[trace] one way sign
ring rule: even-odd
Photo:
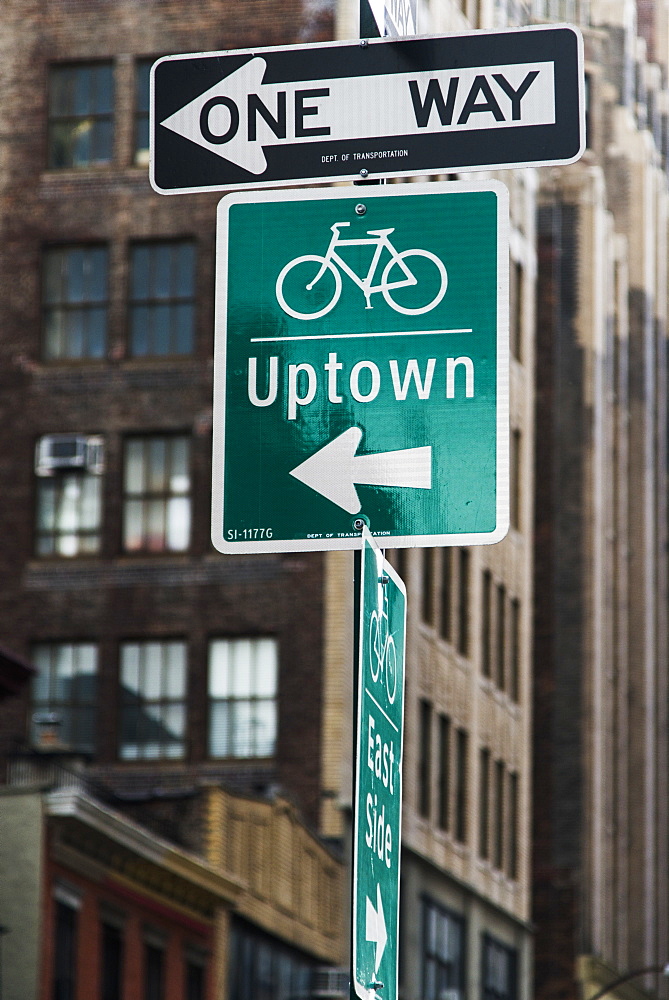
[[[538,26],[500,32],[477,32],[458,36],[370,40],[367,44],[335,43],[165,57],[153,65],[151,77],[151,184],[163,194],[357,179],[361,176],[402,176],[490,168],[569,163],[581,156],[584,139],[584,115],[582,39],[578,30],[569,26]]]

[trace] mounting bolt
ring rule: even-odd
[[[361,39],[360,42],[360,47],[364,48],[368,47],[368,43],[369,44],[367,39]]]
[[[387,575],[383,575],[378,578],[378,582],[382,585],[385,586],[389,583],[389,579],[390,579]]]
[[[367,988],[372,989],[376,991],[380,990],[384,988],[384,984],[380,982],[373,982],[369,984],[368,984]]]
[[[356,518],[353,522],[353,526],[355,530],[362,531],[365,526],[365,521],[361,518]]]
[[[365,167],[361,168],[359,172],[361,177],[364,178],[368,177],[369,172]]]
[[[358,216],[362,216],[366,213],[367,209],[365,205],[359,202],[355,207],[355,212]]]

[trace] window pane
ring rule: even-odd
[[[230,694],[230,660],[229,655],[231,647],[227,641],[214,641],[211,645],[210,657],[209,694],[214,698],[225,697]]]
[[[74,749],[93,751],[95,743],[95,708],[98,661],[97,645],[90,643],[37,644],[32,651],[32,658],[39,672],[32,685],[32,706],[38,717],[32,719],[34,740],[39,744],[47,735],[42,729],[39,716],[46,712],[54,714],[58,719],[57,734],[61,741]]]
[[[278,661],[276,640],[266,637],[217,640],[212,643],[210,649],[209,692],[211,701],[210,710],[210,752],[212,756],[267,757],[275,754],[277,731],[277,687]]]
[[[104,356],[106,341],[108,284],[108,257],[106,247],[79,246],[49,249],[45,253],[43,269],[44,335],[44,350],[46,359],[98,357]]]
[[[131,315],[142,305],[145,311],[133,321],[133,334],[132,349],[134,354],[152,353],[157,355],[190,353],[193,345],[195,249],[191,241],[146,243],[135,246],[132,252],[131,268],[132,272]]]
[[[188,437],[154,437],[129,441],[126,445],[124,544],[127,550],[167,551],[186,551],[190,543],[191,510],[189,466],[190,444]]]
[[[82,63],[75,66],[60,66],[52,67],[49,78],[49,150],[48,161],[50,167],[82,167],[94,163],[111,161],[113,134],[113,68],[111,63],[98,64]]]
[[[186,720],[185,689],[186,664],[185,657],[185,643],[176,641],[129,643],[122,648],[122,666],[123,704],[121,721],[120,754],[123,759],[139,758],[148,759],[183,757]]]

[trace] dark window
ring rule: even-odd
[[[508,860],[508,875],[513,880],[517,879],[518,875],[518,847],[519,797],[518,774],[514,772],[509,775],[509,804],[508,808],[509,816],[509,837]]]
[[[121,723],[120,756],[124,759],[182,758],[185,750],[186,706],[186,644],[179,641],[125,643],[121,649],[120,681],[121,685]]]
[[[166,242],[138,244],[133,247],[131,253],[130,337],[131,352],[135,356],[186,355],[193,351],[195,304],[195,248],[191,241]]]
[[[126,551],[171,552],[186,551],[190,543],[191,508],[190,441],[186,435],[178,436],[154,436],[133,438],[126,442],[124,481],[124,547]]]
[[[497,588],[496,642],[496,682],[499,689],[503,691],[506,685],[506,588],[501,583]]]
[[[74,245],[46,249],[43,259],[42,300],[43,304],[43,351],[45,361],[87,359],[100,359],[105,356],[107,333],[108,285],[108,252],[106,247],[97,245]]]
[[[502,870],[504,861],[504,853],[505,841],[504,834],[505,812],[505,764],[501,761],[495,761],[495,819],[494,826],[493,863],[496,869]]]
[[[521,432],[517,429],[512,431],[510,442],[510,525],[516,530],[520,530],[521,524],[521,476],[520,472],[521,458]]]
[[[489,823],[490,801],[490,751],[486,748],[481,748],[479,763],[479,856],[486,860],[489,856]]]
[[[520,695],[520,626],[521,622],[520,607],[520,603],[518,599],[511,600],[510,644],[509,667],[509,692],[510,696],[514,702],[518,703]]]
[[[469,598],[470,554],[467,549],[459,549],[458,610],[458,652],[464,656],[469,656]]]
[[[468,735],[466,731],[458,729],[456,735],[456,776],[455,799],[455,837],[459,842],[466,843],[467,835],[467,811],[468,789]]]
[[[187,959],[185,967],[185,1000],[205,1000],[205,965],[201,962]]]
[[[92,165],[109,163],[112,158],[113,134],[113,107],[114,91],[112,62],[56,66],[51,68],[49,78],[48,143],[48,168],[88,167]]]
[[[120,927],[107,923],[103,923],[101,931],[101,1000],[122,1000],[123,994],[123,933]]]
[[[311,963],[300,953],[263,934],[239,920],[234,919],[230,930],[228,1000],[283,1000],[314,995],[318,987],[317,972]]]
[[[434,573],[435,549],[427,548],[422,551],[423,560],[422,587],[422,615],[423,621],[430,625],[434,625],[435,615],[434,592]]]
[[[144,950],[144,995],[143,1000],[164,1000],[164,950],[160,947],[150,943],[145,943]]]
[[[135,164],[139,166],[147,166],[149,161],[149,113],[150,91],[150,70],[154,60],[150,59],[137,60],[135,71],[135,122],[134,155]]]
[[[429,701],[421,700],[419,704],[420,719],[419,724],[419,763],[418,786],[418,812],[426,818],[430,816],[431,804],[431,737],[432,707]]]
[[[95,751],[98,656],[97,644],[90,643],[55,643],[34,645],[32,652],[33,662],[38,672],[33,684],[32,694],[33,722],[33,744],[38,745],[44,743],[44,724],[50,716],[54,717],[55,731],[59,740],[69,748],[83,752]]]
[[[55,949],[52,1000],[75,1000],[76,985],[77,934],[78,914],[77,909],[58,899],[55,904]]]
[[[450,642],[452,638],[452,625],[451,621],[452,607],[452,549],[448,548],[442,549],[441,578],[441,612],[440,623],[441,635],[443,639]]]
[[[210,710],[209,751],[212,757],[233,757],[244,758],[273,756],[276,748],[277,718],[278,641],[270,636],[249,638],[219,639],[211,641],[209,655],[209,688]]]
[[[439,719],[439,779],[438,792],[439,796],[438,807],[438,824],[441,829],[448,830],[450,823],[450,758],[451,722],[447,716],[441,715]]]
[[[483,676],[490,678],[492,673],[492,640],[491,631],[492,575],[490,571],[486,569],[483,574],[482,583],[482,605],[481,628],[482,631],[481,668]]]
[[[522,321],[523,299],[523,269],[520,263],[512,260],[510,263],[509,280],[510,301],[509,306],[511,350],[513,355],[518,361],[522,361]]]
[[[496,940],[485,933],[482,937],[482,1000],[518,1000],[517,975],[518,955],[516,950]]]
[[[464,920],[426,898],[423,904],[423,981],[422,1000],[441,1000],[447,996],[450,1000],[461,1000],[464,995],[464,936]]]

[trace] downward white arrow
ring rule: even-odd
[[[290,472],[292,476],[349,513],[354,515],[360,511],[361,504],[354,484],[388,487],[431,489],[431,446],[356,456],[356,452],[362,437],[362,430],[357,427],[351,427],[321,448]]]
[[[380,964],[387,941],[387,933],[380,889],[380,885],[377,882],[377,904],[375,909],[373,904],[369,897],[366,897],[366,941],[376,942],[375,959],[375,976],[378,972]]]
[[[257,176],[268,168],[263,147],[282,144],[397,137],[418,134],[555,123],[554,63],[538,62],[335,78],[302,82],[263,83],[267,63],[263,57],[255,56],[159,124]]]

